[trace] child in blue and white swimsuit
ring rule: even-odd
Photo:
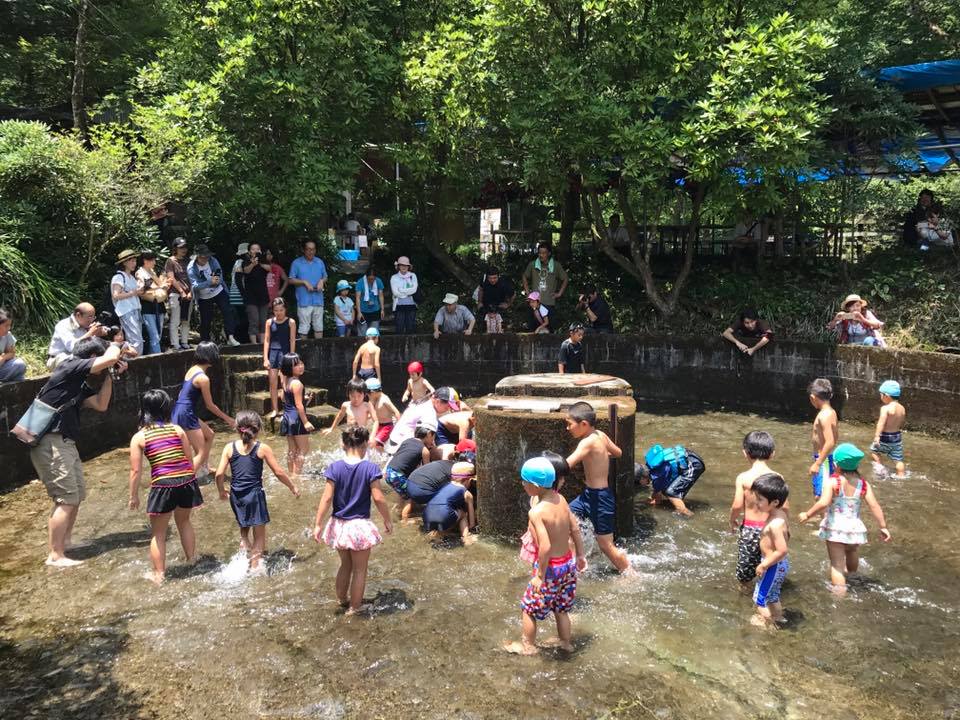
[[[885,543],[891,539],[882,510],[875,497],[872,489],[858,473],[858,466],[865,454],[851,443],[843,443],[834,450],[834,457],[838,470],[823,487],[823,493],[817,502],[807,511],[798,516],[799,522],[806,522],[826,510],[827,514],[820,525],[819,537],[826,541],[830,567],[830,578],[834,592],[840,595],[846,594],[847,574],[856,572],[859,564],[858,548],[867,542],[866,528],[860,517],[861,504],[865,499],[880,527],[881,538]]]

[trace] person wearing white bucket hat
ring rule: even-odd
[[[458,334],[471,335],[475,324],[475,316],[464,306],[459,304],[457,294],[447,293],[443,299],[444,306],[439,309],[435,316],[433,324],[434,332],[434,338],[439,338],[441,334]]]
[[[412,272],[412,266],[410,260],[407,256],[400,256],[395,263],[396,273],[390,279],[391,292],[393,296],[393,309],[395,316],[395,330],[397,334],[413,334],[416,329],[416,315],[417,303],[414,297],[418,290],[418,282],[416,274]]]

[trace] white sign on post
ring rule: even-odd
[[[365,235],[357,235],[357,248],[368,248],[367,236]]]

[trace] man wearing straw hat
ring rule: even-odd
[[[439,338],[441,333],[448,334],[457,334],[462,333],[466,335],[471,335],[475,324],[475,316],[464,306],[459,304],[457,294],[447,293],[443,299],[444,306],[439,309],[434,319],[434,338]]]
[[[116,263],[118,270],[111,280],[111,296],[116,314],[119,319],[125,340],[138,354],[142,354],[143,348],[141,305],[140,298],[145,291],[143,287],[134,274],[140,253],[130,249],[125,249],[118,255]]]

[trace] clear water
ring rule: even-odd
[[[414,527],[403,527],[373,552],[367,596],[376,600],[373,618],[345,618],[332,597],[337,555],[307,537],[323,485],[318,473],[305,480],[299,501],[272,477],[266,485],[271,514],[267,572],[246,576],[232,511],[206,486],[207,505],[194,515],[201,561],[193,568],[184,567],[175,533],[168,542],[169,581],[158,589],[145,580],[149,534],[143,513],[126,510],[126,453],[111,452],[85,465],[89,496],[81,510],[76,536],[93,544],[78,553],[86,565],[67,571],[44,568],[47,499],[37,482],[0,497],[0,717],[56,718],[557,718],[960,718],[960,599],[960,531],[954,520],[960,450],[945,441],[907,435],[909,480],[876,479],[875,490],[888,515],[894,543],[866,545],[862,573],[846,599],[835,598],[826,587],[826,552],[810,530],[793,527],[792,569],[782,597],[790,622],[786,630],[767,631],[749,625],[752,604],[733,579],[736,539],[725,532],[733,477],[747,466],[739,451],[746,430],[768,428],[779,442],[776,463],[794,489],[794,508],[808,503],[808,427],[737,414],[639,415],[638,450],[654,442],[684,442],[704,456],[709,469],[690,495],[692,520],[638,502],[636,534],[626,543],[640,575],[633,580],[614,577],[597,556],[579,586],[574,625],[575,654],[517,658],[499,650],[501,639],[519,637],[518,599],[528,577],[515,548],[484,540],[471,547],[431,547]],[[307,464],[315,474],[337,453],[328,437]],[[843,426],[844,438],[866,445],[870,428]],[[554,634],[552,623],[541,624],[541,638]]]

